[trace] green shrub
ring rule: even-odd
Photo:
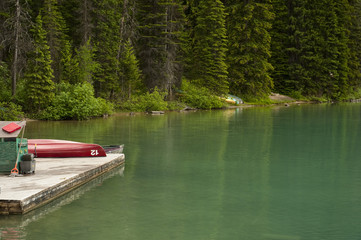
[[[94,90],[90,83],[85,83],[73,85],[67,83],[61,83],[58,87],[58,93],[50,107],[49,107],[39,115],[39,119],[50,120],[68,120],[72,119],[77,120],[83,120],[88,119],[92,117],[96,117],[113,113],[113,105],[105,100],[100,98],[94,98]]]
[[[221,100],[218,96],[213,95],[207,88],[203,87],[199,87],[192,84],[186,80],[183,80],[182,85],[182,92],[180,95],[180,100],[186,104],[192,107],[200,109],[211,109],[222,108],[225,104],[225,102]]]
[[[356,90],[355,88],[353,92],[352,92],[347,96],[347,100],[351,100],[360,99],[361,97],[361,88],[357,88]]]
[[[156,87],[152,93],[148,92],[142,95],[138,96],[132,96],[130,100],[127,101],[121,105],[121,108],[126,111],[141,112],[157,111],[168,110],[168,105],[166,101],[164,100],[166,95],[166,93],[164,92],[160,92]]]
[[[242,95],[242,99],[249,104],[260,105],[269,105],[275,103],[275,101],[273,101],[267,96],[260,97],[260,96]]]
[[[0,102],[0,121],[15,121],[20,120],[24,117],[24,113],[22,111],[21,106],[15,104],[11,102],[7,103],[3,102]]]
[[[290,91],[290,93],[288,95],[292,98],[299,100],[305,100],[306,98],[302,95],[301,91]]]
[[[186,104],[182,102],[174,101],[169,101],[168,104],[168,110],[174,111],[177,110],[181,110],[185,108],[186,108]]]

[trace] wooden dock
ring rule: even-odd
[[[44,205],[99,176],[124,163],[124,154],[108,154],[108,157],[80,158],[36,158],[35,174],[30,174],[14,177],[7,175],[0,175],[0,215],[20,214],[24,214],[34,209]]]

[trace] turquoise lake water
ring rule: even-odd
[[[125,144],[126,164],[47,205],[23,216],[0,217],[1,239],[75,239],[79,240],[106,239],[143,240],[242,240],[361,240],[361,103],[348,104],[324,104],[283,107],[269,107],[181,113],[169,113],[161,116],[141,115],[132,116],[122,115],[88,121],[28,122],[26,128],[26,138],[54,138],[102,144]]]

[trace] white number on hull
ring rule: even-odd
[[[97,156],[99,154],[98,151],[99,150],[91,150],[91,155],[93,156]]]

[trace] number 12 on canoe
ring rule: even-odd
[[[91,150],[91,155],[94,156],[100,155],[99,154],[98,150]]]

